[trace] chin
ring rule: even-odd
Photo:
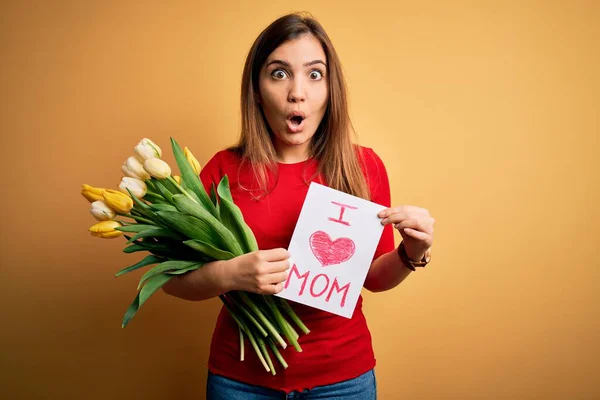
[[[303,145],[310,141],[313,135],[309,135],[304,132],[298,133],[287,133],[287,132],[280,136],[279,135],[279,140],[288,145],[298,146],[299,145]]]

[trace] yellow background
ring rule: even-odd
[[[159,293],[146,304],[126,329],[120,327],[124,312],[134,297],[139,273],[114,278],[115,272],[141,258],[120,252],[125,242],[94,239],[86,231],[94,221],[79,190],[82,183],[116,188],[121,176],[120,167],[141,137],[150,137],[165,149],[166,160],[173,163],[168,136],[191,148],[202,163],[236,139],[239,120],[239,87],[244,57],[257,34],[276,17],[291,11],[309,11],[324,24],[342,60],[350,90],[351,115],[361,144],[374,148],[388,166],[394,205],[411,204],[428,208],[437,221],[432,265],[413,274],[392,292],[365,295],[365,311],[375,341],[379,395],[383,399],[600,399],[598,379],[600,350],[599,253],[600,153],[599,82],[600,3],[596,1],[434,2],[318,2],[236,2],[4,1],[0,7],[0,112],[2,191],[0,210],[0,386],[7,399],[204,399],[207,353],[220,301],[186,302]]]

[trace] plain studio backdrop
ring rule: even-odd
[[[600,347],[599,179],[600,3],[596,1],[389,1],[313,1],[249,2],[209,1],[132,2],[90,1],[3,1],[0,7],[0,143],[2,180],[0,218],[0,397],[13,399],[204,399],[209,343],[221,301],[187,302],[157,292],[124,330],[120,328],[124,312],[133,299],[141,270],[115,279],[114,272],[139,260],[142,254],[123,254],[124,239],[106,240],[91,237],[86,229],[95,222],[80,191],[81,184],[117,188],[122,164],[142,137],[149,137],[163,147],[166,161],[174,165],[169,136],[191,149],[203,165],[216,152],[235,141],[239,130],[239,90],[244,59],[256,35],[276,18],[291,11],[309,11],[325,26],[341,58],[349,88],[351,116],[361,144],[375,149],[387,166],[394,205],[411,204],[427,208],[437,220],[432,262],[392,291],[376,294],[364,292],[365,308],[376,351],[379,396],[383,399],[597,399]]]

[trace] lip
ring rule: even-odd
[[[294,110],[296,111],[293,111],[287,115],[286,119],[288,119],[288,120],[296,116],[300,116],[304,119],[302,120],[306,119],[306,114],[303,112],[299,110]]]
[[[295,133],[302,132],[304,128],[305,124],[305,122],[307,118],[305,113],[299,110],[296,110],[291,112],[287,115],[286,120],[287,129],[289,133]],[[297,116],[302,117],[302,121],[299,125],[294,125],[291,121],[292,118]]]
[[[295,133],[302,132],[304,128],[306,120],[307,119],[303,119],[301,123],[297,125],[294,125],[291,121],[291,119],[286,119],[286,123],[288,132],[291,133]]]

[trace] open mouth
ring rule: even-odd
[[[301,116],[295,116],[290,119],[290,120],[293,126],[298,126],[303,122],[304,118]]]
[[[289,133],[294,133],[301,132],[304,128],[306,117],[303,112],[295,112],[289,116],[286,120],[287,124],[287,129]]]

